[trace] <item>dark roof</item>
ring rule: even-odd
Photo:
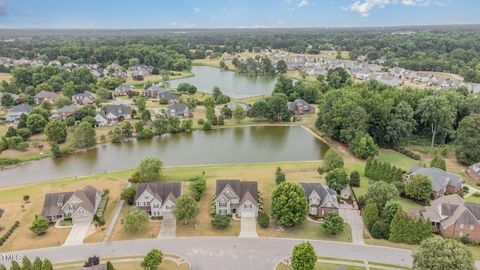
[[[172,111],[173,109],[176,113],[180,113],[185,111],[188,110],[188,106],[186,104],[180,103],[174,103],[167,107],[167,110]]]
[[[30,112],[32,110],[32,106],[31,106],[27,104],[20,104],[18,105],[17,105],[13,107],[12,108],[9,112],[9,113],[13,113],[18,112],[18,113],[23,112]]]
[[[120,105],[107,105],[105,109],[105,113],[107,114],[111,113],[115,115],[115,116],[124,115],[131,115],[132,113],[132,109],[129,107],[122,104]]]
[[[330,200],[338,205],[337,194],[336,190],[330,189],[327,185],[320,183],[300,183],[304,190],[305,196],[308,198],[313,191],[314,191],[320,196],[321,200],[320,205],[323,205],[326,201]]]
[[[72,97],[77,100],[82,100],[86,98],[90,98],[92,99],[94,98],[91,92],[87,91],[82,92],[84,93],[77,94]]]
[[[74,105],[69,105],[65,106],[57,110],[58,113],[72,113],[76,111],[77,107]]]
[[[448,185],[457,186],[463,183],[463,179],[458,175],[447,172],[435,167],[427,168],[416,166],[411,169],[407,174],[410,175],[414,175],[418,174],[426,176],[430,178],[432,182],[432,190],[436,192],[440,191]]]
[[[159,97],[165,99],[170,100],[174,100],[179,99],[177,98],[179,97],[174,94],[170,92],[166,91],[159,93]]]
[[[96,195],[102,192],[89,185],[80,190],[72,192],[48,193],[45,196],[44,204],[43,209],[41,213],[42,216],[57,216],[63,214],[62,208],[68,201],[73,195],[83,201],[82,202],[81,207],[93,214],[93,212],[95,209],[96,199]],[[58,204],[61,203],[61,206]]]
[[[155,84],[151,85],[147,90],[148,91],[157,92],[161,92],[165,91],[165,89]]]
[[[181,183],[177,182],[150,182],[148,183],[139,183],[136,189],[135,200],[137,200],[140,195],[147,189],[151,192],[154,197],[159,198],[164,202],[171,193],[176,200],[181,194]]]
[[[216,183],[216,196],[218,197],[219,194],[224,190],[227,185],[231,187],[231,188],[240,199],[241,200],[242,200],[247,192],[257,201],[253,203],[258,203],[258,185],[256,181],[251,181],[229,180],[217,180]]]
[[[44,90],[41,91],[34,96],[37,98],[48,98],[55,99],[59,97],[59,94],[52,92]]]

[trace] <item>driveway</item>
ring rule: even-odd
[[[157,239],[162,238],[175,238],[176,236],[176,220],[174,216],[170,214],[171,215],[164,215],[159,234],[158,233]]]
[[[352,237],[352,241],[354,244],[365,245],[363,234],[364,232],[364,227],[362,218],[360,214],[360,210],[353,209],[349,209],[341,207],[339,210],[340,215],[344,220],[351,228]]]
[[[91,224],[90,222],[87,222],[83,223],[78,223],[73,225],[71,230],[64,244],[64,246],[76,245],[80,245],[82,244],[84,239],[87,235],[89,228]]]
[[[256,229],[256,218],[254,217],[242,217],[241,220],[241,230],[239,236],[239,237],[244,238],[258,238],[258,235]]]

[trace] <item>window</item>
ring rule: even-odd
[[[155,208],[159,208],[159,204],[154,204],[153,207]]]
[[[463,237],[463,232],[460,232],[459,235],[459,237]]]
[[[223,209],[224,210],[219,210],[219,214],[227,214],[227,210]]]
[[[471,225],[469,226],[471,231],[472,230],[474,229],[474,225]]]
[[[169,210],[174,209],[174,205],[166,205],[166,209]]]
[[[252,204],[244,204],[244,208],[249,209],[253,208],[252,207]]]
[[[222,200],[222,201],[219,202],[219,207],[227,207],[227,202]]]
[[[464,224],[460,224],[460,229],[464,229]]]
[[[145,200],[149,200],[149,196],[145,196]]]
[[[470,233],[467,233],[466,236],[468,238],[470,238],[471,234],[470,236]]]

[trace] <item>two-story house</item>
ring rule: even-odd
[[[215,205],[217,214],[235,214],[239,217],[255,217],[258,215],[259,207],[259,199],[257,181],[224,180],[216,180],[216,190]]]
[[[315,111],[314,107],[309,104],[309,103],[302,99],[297,99],[292,102],[288,102],[287,105],[290,111],[295,115],[301,115],[308,114],[316,112]]]
[[[324,217],[331,212],[338,212],[339,207],[339,203],[337,197],[337,192],[326,185],[321,183],[301,183],[302,188],[303,186],[305,196],[308,200],[309,206],[308,215],[319,218]]]
[[[177,182],[152,182],[150,183],[141,183],[137,185],[135,197],[135,205],[140,209],[144,211],[151,217],[163,217],[167,215],[171,215],[175,207],[175,202],[177,198],[181,195],[181,183]]]
[[[433,167],[427,168],[417,166],[414,167],[404,175],[404,181],[408,182],[412,176],[417,174],[421,175],[426,176],[432,181],[432,193],[434,198],[438,198],[442,196],[446,193],[452,194],[458,192],[461,188],[464,181],[460,176],[452,173],[446,172],[441,169]]]
[[[82,105],[89,104],[93,104],[95,100],[95,99],[92,93],[88,91],[85,91],[85,92],[72,96],[72,102],[75,104]]]
[[[72,219],[73,224],[82,223],[88,223],[92,221],[97,211],[102,198],[102,192],[91,186],[86,186],[85,188],[72,192],[49,193],[45,195],[44,205],[41,214],[51,222],[54,222],[68,218]]]
[[[424,207],[420,212],[421,217],[426,221],[430,220],[432,226],[436,227],[442,236],[452,238],[459,238],[466,237],[475,242],[480,241],[480,204],[471,202],[466,202],[457,194],[444,196],[432,201],[430,206]]]
[[[35,95],[34,99],[36,104],[38,105],[44,102],[44,101],[52,103],[57,100],[60,96],[60,95],[54,92],[52,92],[43,90],[41,91]]]
[[[32,108],[33,107],[27,104],[20,104],[11,108],[11,109],[6,115],[6,121],[9,122],[18,122],[22,114],[28,115],[31,112]]]
[[[165,116],[167,117],[171,117],[188,118],[190,113],[190,110],[189,110],[187,105],[182,103],[174,103],[170,105],[165,109]]]
[[[96,122],[97,126],[103,126],[107,125],[112,124],[126,120],[131,119],[132,113],[132,108],[128,106],[121,104],[119,105],[107,105],[104,110],[98,112],[95,117]]]

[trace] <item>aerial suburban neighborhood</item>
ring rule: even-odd
[[[0,270],[141,270],[255,269],[266,270],[311,270],[410,269],[421,270],[480,269],[480,22],[474,11],[480,10],[480,3],[465,0],[451,1],[296,0],[248,1],[137,1],[40,1],[0,1],[0,216]]]

